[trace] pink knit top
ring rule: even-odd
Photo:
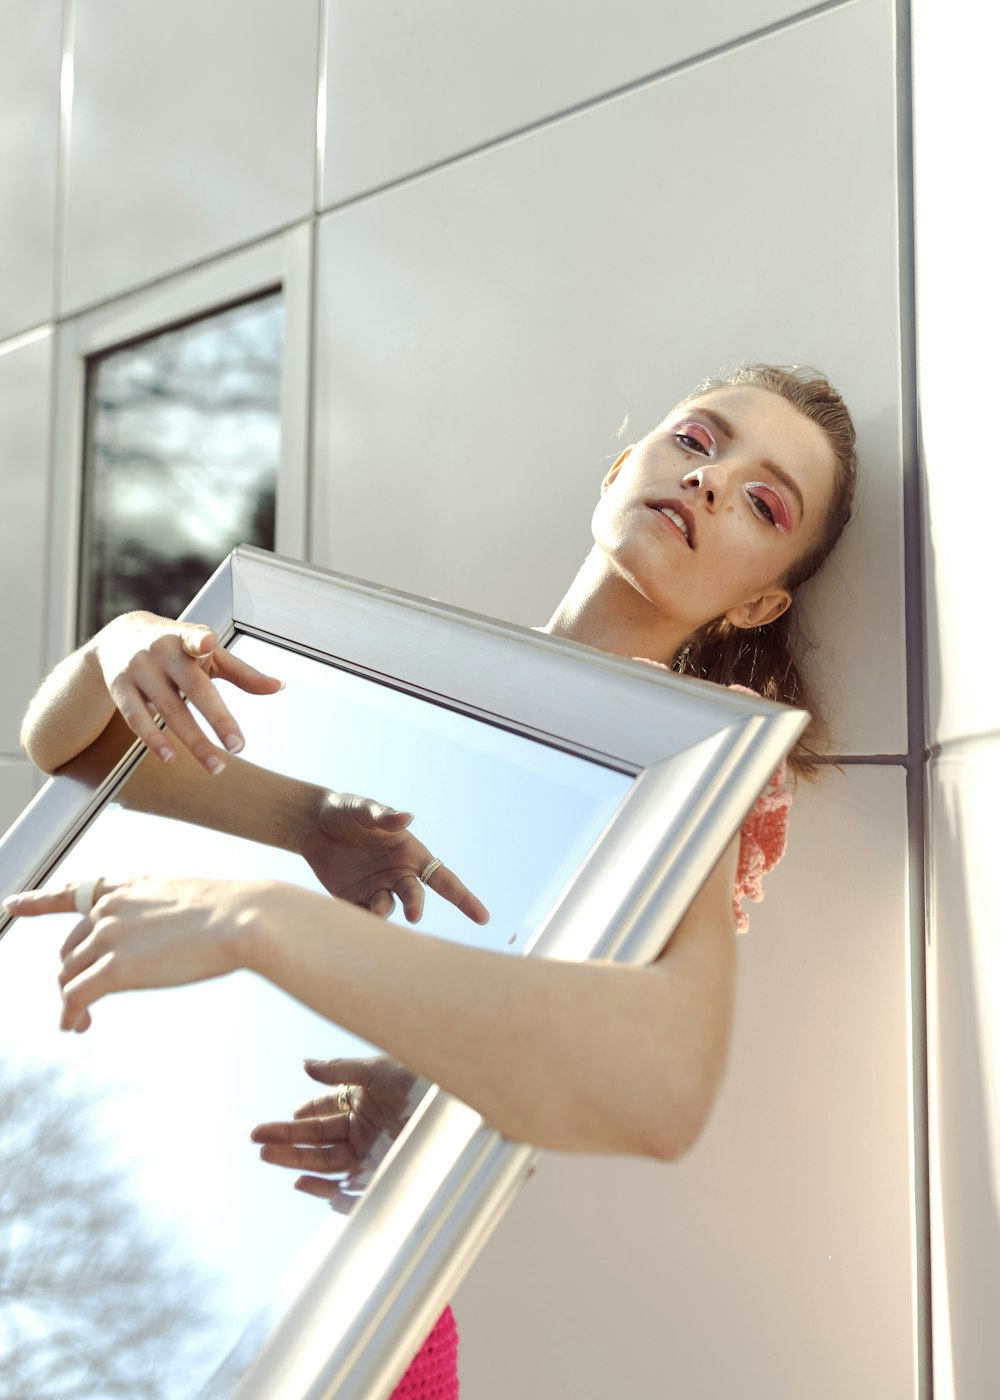
[[[457,1365],[457,1329],[452,1311],[448,1306],[435,1325],[406,1373],[392,1394],[391,1400],[457,1400],[459,1389]]]
[[[744,898],[758,903],[764,899],[763,877],[776,866],[786,850],[789,811],[792,795],[786,783],[786,769],[783,763],[772,777],[743,824],[733,895],[733,910],[737,933],[745,933],[749,927],[749,917],[741,906]],[[459,1388],[457,1365],[457,1327],[450,1307],[445,1310],[393,1394],[390,1400],[458,1400]]]

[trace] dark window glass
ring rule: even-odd
[[[140,608],[175,617],[238,542],[273,548],[277,473],[280,451],[280,360],[283,304],[276,292],[92,358],[88,365],[79,624],[80,639],[89,637],[116,614]]]

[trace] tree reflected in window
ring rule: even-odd
[[[88,365],[87,417],[78,630],[82,640],[120,613],[140,608],[176,616],[236,543],[249,543],[273,550],[277,471],[280,453],[280,362],[283,302],[276,292],[93,358]]]

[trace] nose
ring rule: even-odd
[[[698,467],[685,475],[681,481],[682,489],[693,490],[700,494],[704,499],[707,506],[712,507],[716,502],[716,489],[713,483],[715,478],[710,476],[710,468]]]

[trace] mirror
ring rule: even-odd
[[[403,1073],[393,1128],[374,1139],[359,1178],[348,1182],[337,1213],[292,1189],[294,1174],[260,1162],[248,1132],[259,1121],[282,1119],[318,1088],[303,1072],[302,1058],[351,1058],[379,1053],[248,974],[165,992],[132,993],[97,1005],[94,1029],[83,1039],[58,1033],[57,950],[74,919],[61,915],[8,928],[0,946],[0,1040],[5,1056],[9,1162],[19,1226],[8,1242],[12,1261],[55,1291],[85,1287],[95,1312],[94,1361],[159,1400],[231,1396],[362,1396],[390,1390],[529,1167],[532,1149],[504,1141],[467,1107]],[[287,682],[280,695],[258,699],[227,688],[227,699],[247,739],[245,757],[290,777],[364,794],[416,812],[415,830],[490,907],[491,923],[481,928],[429,893],[422,929],[515,956],[652,958],[676,921],[805,721],[799,712],[243,548],[225,563],[185,615],[214,626],[238,655]],[[321,888],[299,856],[128,808],[127,779],[144,757],[134,750],[94,789],[68,778],[54,779],[0,845],[1,890],[140,873],[276,879]],[[59,1329],[45,1334],[56,1365]]]

